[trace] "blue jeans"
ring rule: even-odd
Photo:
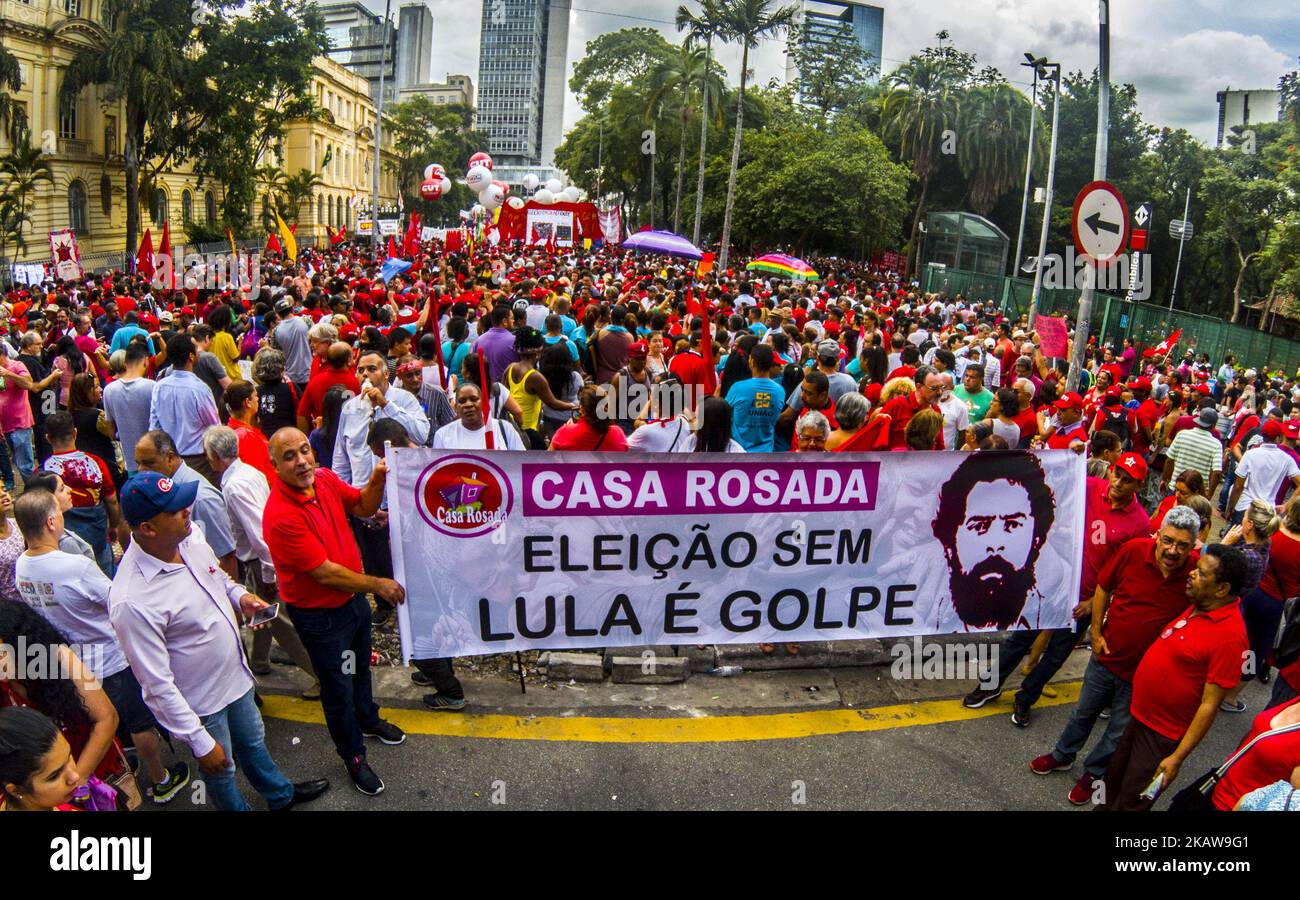
[[[1101,712],[1109,707],[1110,715],[1103,735],[1085,761],[1085,771],[1096,778],[1104,777],[1111,756],[1131,718],[1130,707],[1133,684],[1117,676],[1092,657],[1087,665],[1078,702],[1052,753],[1062,763],[1072,763],[1086,743]]]
[[[224,750],[227,757],[226,771],[219,775],[203,774],[216,808],[225,811],[249,811],[248,806],[237,786],[235,776],[236,766],[243,770],[250,783],[266,800],[269,808],[274,810],[287,806],[293,798],[294,787],[280,771],[266,748],[264,725],[254,699],[254,691],[250,689],[247,693],[223,709],[201,719],[203,726]]]
[[[288,613],[311,660],[321,687],[321,702],[329,733],[341,758],[346,762],[366,754],[362,729],[372,729],[380,723],[379,708],[373,698],[370,667],[371,645],[371,610],[363,594],[356,594],[351,600],[336,608],[304,608],[288,605]]]
[[[1038,662],[1023,681],[1016,697],[1031,706],[1040,698],[1043,688],[1067,660],[1078,639],[1078,633],[1069,629],[1057,629],[1049,632],[1051,636],[1049,643]],[[1000,645],[998,657],[1000,686],[1007,680],[1031,649],[1040,631],[1024,630],[1010,632]]]
[[[13,430],[5,435],[6,443],[18,472],[25,482],[32,476],[35,467],[33,437],[33,430],[29,428]]]
[[[1216,505],[1222,514],[1227,515],[1227,503],[1234,485],[1237,465],[1237,461],[1233,453],[1229,450],[1224,466],[1222,486]]]

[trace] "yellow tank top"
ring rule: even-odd
[[[540,398],[526,390],[527,374],[516,382],[513,377],[513,364],[507,367],[506,376],[507,384],[510,394],[517,402],[522,412],[522,425],[525,430],[538,430],[542,404]]]

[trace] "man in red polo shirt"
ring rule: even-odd
[[[915,372],[916,390],[908,395],[893,398],[883,406],[882,413],[891,416],[888,449],[907,448],[906,437],[907,426],[918,410],[928,408],[942,415],[936,401],[942,383],[939,374],[931,367],[922,365]],[[942,445],[942,432],[938,440]],[[935,449],[945,449],[941,445]]]
[[[364,489],[358,491],[327,469],[318,468],[306,435],[297,429],[283,428],[272,437],[269,448],[276,472],[263,518],[263,535],[275,566],[281,597],[310,657],[321,685],[321,701],[331,737],[358,791],[373,797],[384,790],[384,784],[366,762],[364,738],[372,736],[391,746],[403,743],[406,737],[400,728],[381,719],[373,696],[370,671],[371,637],[371,608],[364,594],[373,593],[392,603],[404,603],[404,589],[393,580],[363,574],[360,553],[348,522],[348,514],[366,518],[375,514],[383,498],[387,466],[379,459]]]
[[[355,395],[360,394],[360,386],[353,369],[352,351],[348,344],[338,341],[330,344],[324,355],[326,364],[311,375],[308,384],[299,401],[297,410],[298,428],[308,434],[314,426],[315,419],[322,415],[324,398],[329,389],[337,384],[343,385]]]
[[[1249,646],[1239,598],[1248,571],[1244,556],[1235,546],[1209,545],[1186,581],[1186,596],[1193,603],[1166,623],[1142,658],[1133,680],[1130,720],[1116,748],[1105,775],[1105,801],[1101,809],[1113,811],[1146,811],[1154,804],[1155,796],[1141,796],[1154,786],[1156,796],[1171,786],[1184,762],[1208,732],[1229,689],[1239,683]]]
[[[1068,794],[1070,802],[1080,806],[1094,799],[1095,785],[1104,775],[1115,748],[1129,722],[1133,677],[1143,656],[1170,617],[1186,604],[1186,578],[1197,562],[1195,543],[1200,526],[1198,515],[1188,507],[1174,507],[1166,517],[1156,538],[1138,537],[1126,543],[1099,574],[1092,602],[1092,656],[1087,666],[1078,704],[1052,751],[1031,761],[1031,771],[1044,775],[1068,769],[1082,749],[1103,709],[1111,712],[1103,735],[1085,761],[1085,771]]]
[[[1088,435],[1082,421],[1084,406],[1083,398],[1077,392],[1069,392],[1052,404],[1057,412],[1057,425],[1046,441],[1046,449],[1069,449],[1075,441],[1087,442]]]

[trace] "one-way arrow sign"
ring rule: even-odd
[[[1095,264],[1105,264],[1116,258],[1123,250],[1127,243],[1129,223],[1129,215],[1126,203],[1118,190],[1108,182],[1096,181],[1085,186],[1076,198],[1072,220],[1073,232],[1076,248],[1080,254]]]

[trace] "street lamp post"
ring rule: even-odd
[[[1035,58],[1031,53],[1026,53],[1027,62],[1020,65],[1031,67],[1033,74],[1033,87],[1031,97],[1031,115],[1029,131],[1029,137],[1021,212],[1018,233],[1016,252],[1013,260],[1012,277],[1019,270],[1022,254],[1024,232],[1026,220],[1032,167],[1037,107],[1037,89],[1040,67],[1047,60]]]
[[[379,240],[378,209],[378,201],[380,186],[381,140],[384,81],[384,70],[387,53],[391,5],[392,0],[386,0],[382,38],[379,59],[379,84],[376,111],[374,162],[372,189],[371,224],[372,236],[372,252],[377,252]]]
[[[1109,38],[1109,0],[1099,0],[1099,53],[1098,108],[1096,143],[1094,162],[1094,181],[1103,181],[1106,177],[1108,148],[1110,43]],[[1080,382],[1088,340],[1091,311],[1096,279],[1096,265],[1089,265],[1080,297],[1075,326],[1075,334],[1067,383],[1068,391],[1077,391]]]
[[[1183,219],[1184,225],[1180,232],[1178,253],[1175,273],[1172,286],[1170,298],[1169,313],[1172,321],[1172,316],[1181,267],[1181,263],[1186,235],[1186,224],[1189,220],[1190,206],[1190,195],[1191,187],[1189,182],[1186,194]]]
[[[1044,60],[1041,65],[1042,70],[1052,69],[1054,86],[1053,97],[1052,135],[1046,191],[1044,201],[1044,209],[1039,241],[1037,261],[1031,299],[1029,317],[1029,329],[1033,329],[1037,314],[1038,302],[1042,285],[1043,265],[1050,225],[1050,214],[1054,197],[1054,182],[1057,158],[1060,90],[1061,86],[1061,65],[1057,63],[1049,63]]]

